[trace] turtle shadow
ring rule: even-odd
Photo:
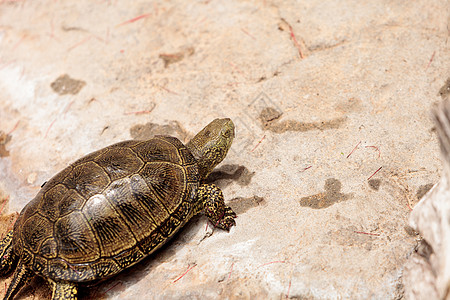
[[[220,187],[220,188],[224,188],[234,182],[241,186],[246,186],[250,184],[252,178],[255,174],[255,172],[250,172],[248,168],[244,166],[235,164],[226,164],[216,169],[206,178],[205,183],[209,184],[213,183]]]

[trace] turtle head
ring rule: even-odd
[[[201,180],[205,179],[215,167],[218,164],[224,159],[232,143],[235,134],[234,131],[234,125],[230,118],[224,118],[222,119],[215,119],[204,128],[186,145],[197,161]]]

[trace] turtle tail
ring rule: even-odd
[[[12,242],[13,238],[13,230],[10,230],[4,238],[0,243],[0,275],[4,275],[10,272],[14,266],[17,262],[17,257],[15,254],[14,255]]]

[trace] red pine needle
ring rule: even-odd
[[[297,40],[293,31],[292,25],[288,24],[290,32],[290,35],[294,43],[294,44],[298,50],[301,60],[302,59],[304,58],[304,55],[301,49],[300,45]]]
[[[347,156],[346,158],[349,158],[350,156],[357,148],[361,143],[361,140],[353,149]]]
[[[183,274],[173,281],[174,284],[176,282],[186,275],[189,271],[193,269],[197,264],[192,265],[194,266],[188,268]]]
[[[15,125],[11,131],[6,134],[9,135],[14,131],[16,130],[20,122],[20,121],[21,120],[17,121]]]
[[[56,119],[54,119],[51,123],[47,129],[45,134],[44,137],[45,138],[46,138],[50,130],[54,123],[55,123]]]
[[[9,196],[7,196],[4,200],[4,202],[0,210],[0,214],[2,214],[6,204],[9,198]]]
[[[428,69],[432,62],[434,58],[436,51],[434,51],[432,55],[426,68],[426,71]]]
[[[290,279],[288,289],[286,295],[286,299],[289,299],[289,295],[291,286],[291,281]]]
[[[243,32],[250,37],[255,40],[257,39],[247,31],[245,29],[241,28],[242,33]]]
[[[77,43],[67,49],[67,53],[68,52],[76,48],[86,42],[92,38],[92,36],[91,36],[84,38],[84,39]]]
[[[250,151],[252,152],[259,146],[264,139],[265,139],[266,135],[264,135],[261,140],[256,144],[258,145],[254,145],[256,146]]]
[[[313,167],[311,166],[309,166],[305,168],[300,171],[303,172]]]
[[[147,13],[131,19],[117,25],[114,27],[120,27],[120,26],[128,24],[133,23],[139,20],[150,16],[151,14],[152,13]]]
[[[233,262],[231,266],[230,271],[228,277],[227,281],[228,280],[229,280],[231,276],[231,274],[233,270],[234,262]]]
[[[382,167],[378,168],[367,180],[370,180],[377,172],[381,170]]]
[[[124,285],[123,284],[122,282],[118,282],[111,287],[106,290],[102,295],[103,296],[111,290],[120,284],[120,285]]]
[[[271,262],[265,263],[257,267],[258,268],[260,268],[264,266],[276,263],[285,263],[285,261],[273,261]]]

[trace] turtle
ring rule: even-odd
[[[216,165],[224,159],[233,141],[235,126],[230,118],[214,119],[186,144],[172,136],[156,136],[146,141],[130,140],[117,143],[82,157],[58,173],[44,184],[35,197],[22,210],[13,228],[0,243],[0,274],[5,275],[15,267],[13,278],[3,299],[12,299],[25,283],[36,274],[49,282],[52,290],[52,299],[77,299],[78,287],[83,284],[94,284],[112,276],[134,265],[160,248],[182,228],[194,215],[203,212],[214,226],[229,231],[234,224],[236,215],[230,207],[225,204],[223,194],[219,187],[205,181]]]

